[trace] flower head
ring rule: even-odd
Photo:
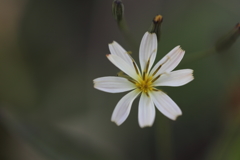
[[[155,107],[166,116],[174,121],[182,113],[180,109],[174,101],[165,93],[157,88],[159,86],[182,86],[193,80],[193,70],[189,69],[184,69],[175,71],[171,71],[181,62],[185,52],[178,46],[173,49],[166,55],[153,67],[152,67],[156,57],[157,49],[157,38],[155,33],[146,32],[143,37],[140,46],[139,54],[140,68],[138,66],[131,56],[116,42],[109,44],[109,48],[111,53],[107,55],[107,58],[117,67],[126,74],[126,76],[118,77],[111,76],[98,78],[94,79],[94,87],[99,90],[111,93],[118,93],[127,91],[131,91],[123,97],[117,104],[110,119],[118,125],[121,125],[129,115],[131,108],[133,102],[138,95],[141,95],[138,107],[138,120],[140,127],[152,126],[155,118]]]

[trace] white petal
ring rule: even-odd
[[[152,75],[160,65],[162,65],[161,67],[155,75],[156,76],[165,72],[170,72],[179,64],[182,59],[184,55],[185,51],[184,51],[179,47],[181,46],[178,46],[173,49],[158,62],[154,67],[151,72]]]
[[[138,116],[138,121],[141,128],[148,126],[152,126],[153,123],[155,118],[155,108],[153,103],[150,97],[147,97],[145,93],[142,93],[139,103]]]
[[[138,75],[134,67],[125,62],[122,58],[116,55],[112,54],[108,54],[107,57],[113,64],[125,73],[131,77],[136,80],[138,77]]]
[[[161,91],[154,91],[149,93],[155,105],[158,109],[161,112],[166,116],[171,119],[174,120],[180,115],[182,115],[182,113],[180,109],[174,101],[167,95]]]
[[[146,32],[143,37],[141,41],[139,53],[139,58],[142,72],[146,67],[146,65],[150,57],[150,62],[149,69],[151,68],[153,63],[154,63],[156,57],[157,49],[157,38],[155,33],[152,33]]]
[[[124,60],[126,60],[124,61],[130,65],[134,65],[132,63],[132,60],[130,56],[122,46],[117,43],[118,42],[113,41],[110,45],[109,43],[109,49],[112,55],[113,54],[114,54],[120,57]]]
[[[153,85],[156,86],[181,86],[186,84],[193,80],[194,78],[192,74],[193,72],[193,70],[189,69],[183,69],[181,70],[173,71],[169,73],[165,73],[161,75],[159,79],[155,81]]]
[[[111,93],[118,93],[127,91],[131,90],[135,88],[135,85],[129,81],[125,78],[119,77],[112,77],[108,76],[110,77],[103,77],[97,78],[93,80],[94,84],[94,88],[98,89],[99,90]]]
[[[138,90],[134,90],[132,91],[127,94],[119,101],[114,110],[111,118],[111,121],[115,122],[118,125],[120,125],[125,121],[129,114],[131,109],[132,104],[134,100],[138,95],[140,92]]]

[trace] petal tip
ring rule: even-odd
[[[148,33],[146,34],[152,35],[156,35],[154,32],[152,33],[148,31],[144,34]]]
[[[148,124],[142,125],[139,124],[140,128],[152,127],[152,124]]]
[[[112,44],[116,43],[116,41],[113,41],[107,45],[114,45]]]
[[[183,50],[182,47],[179,45],[178,45],[173,49],[175,49],[181,52],[185,52],[184,48]]]
[[[178,45],[173,49],[177,48],[175,49],[182,48],[180,47],[182,46]]]
[[[182,112],[180,113],[173,118],[172,120],[176,121],[178,117],[182,115]]]
[[[118,126],[119,126],[123,123],[120,123],[113,119],[110,120],[113,122]]]
[[[97,83],[95,79],[93,81],[93,87],[96,88],[96,83]]]
[[[95,78],[94,80],[93,78],[93,83],[95,83],[101,78]]]
[[[152,33],[148,31],[146,33],[145,31],[144,37],[147,36],[145,37],[150,36],[155,36],[156,38],[156,34],[154,32]]]
[[[192,73],[191,76],[191,81],[194,80],[194,77]]]
[[[179,49],[181,53],[185,53],[185,49],[184,51],[179,45]]]

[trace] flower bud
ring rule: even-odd
[[[151,28],[150,29],[150,33],[156,33],[158,40],[160,39],[161,32],[160,28],[161,30],[161,26],[163,19],[164,18],[160,15],[156,15],[158,16],[155,16],[152,22]]]
[[[121,0],[114,0],[112,4],[112,10],[114,18],[119,22],[120,21],[123,19],[124,11],[124,6]]]
[[[235,42],[239,36],[240,34],[240,24],[238,23],[230,32],[221,38],[216,42],[215,48],[217,52],[222,52],[230,48]]]

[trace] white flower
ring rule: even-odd
[[[174,121],[182,113],[180,109],[177,105],[167,94],[156,88],[158,86],[181,86],[186,84],[193,80],[193,70],[189,69],[184,69],[175,71],[171,71],[181,62],[185,52],[178,46],[173,49],[166,55],[152,68],[152,66],[155,60],[157,51],[157,38],[155,34],[146,32],[143,37],[140,46],[139,56],[141,71],[138,67],[136,63],[128,53],[116,42],[109,44],[109,48],[111,53],[107,55],[107,58],[117,67],[126,74],[126,76],[120,77],[111,76],[94,79],[94,87],[99,90],[111,93],[118,93],[132,90],[121,99],[116,106],[110,119],[118,125],[121,125],[127,118],[130,112],[133,101],[140,94],[141,94],[138,111],[138,120],[140,127],[152,126],[155,118],[155,107],[166,116]]]

